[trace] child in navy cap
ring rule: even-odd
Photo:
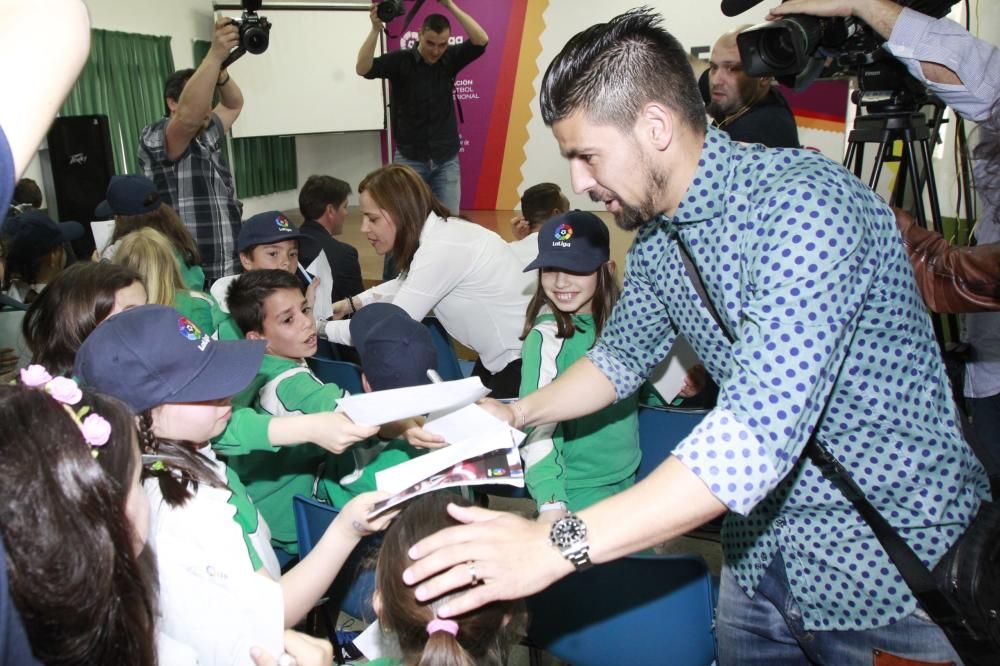
[[[264,341],[214,341],[175,309],[149,304],[114,315],[95,329],[78,351],[75,371],[85,384],[124,401],[136,412],[144,465],[144,487],[151,509],[151,540],[155,547],[160,583],[161,631],[172,639],[195,649],[202,664],[233,663],[257,644],[274,653],[281,653],[283,629],[297,624],[327,590],[340,567],[362,536],[384,525],[365,522],[370,507],[381,495],[363,495],[347,505],[310,555],[299,563],[297,573],[282,582],[269,531],[238,477],[215,454],[207,441],[222,434],[231,416],[230,396],[243,388],[255,377],[264,353]],[[345,419],[345,433],[356,441],[373,433],[375,429],[355,426]]]
[[[316,309],[315,316],[319,319],[327,319],[332,313],[332,303],[327,303],[325,298],[316,303],[315,294],[321,280],[328,287],[332,282],[332,273],[324,255],[310,266],[313,271],[307,271],[299,262],[299,243],[305,236],[281,211],[266,211],[252,216],[243,222],[237,241],[240,262],[244,271],[267,269],[282,270],[297,276],[303,288],[307,290],[310,306]],[[211,291],[224,310],[228,312],[227,293],[230,286],[237,276],[227,276],[216,281]]]
[[[521,398],[549,383],[590,350],[610,316],[620,292],[614,277],[615,264],[610,258],[610,237],[606,224],[593,213],[576,210],[545,221],[538,234],[538,257],[523,270],[540,270],[536,291],[528,309],[523,333]],[[632,485],[640,459],[637,416],[638,392],[595,413],[571,421],[534,427],[521,451],[525,464],[525,482],[538,507],[540,520],[554,521],[570,511],[576,512]]]
[[[152,228],[166,236],[171,243],[183,284],[187,290],[200,291],[205,289],[205,277],[197,244],[175,210],[170,205],[163,201],[152,180],[142,175],[117,175],[112,177],[107,189],[106,198],[95,209],[96,219],[115,218],[115,224],[110,244],[100,252],[103,258],[111,259],[119,242],[130,233],[146,228]]]
[[[6,294],[15,300],[24,303],[31,303],[43,289],[47,283],[62,271],[66,264],[66,252],[64,247],[66,243],[82,238],[85,229],[76,222],[57,223],[40,211],[29,210],[3,223],[3,233],[6,238],[7,254],[3,289]]]

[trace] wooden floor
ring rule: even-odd
[[[383,261],[376,253],[361,230],[361,216],[359,208],[352,206],[349,211],[349,217],[345,223],[343,232],[337,239],[354,246],[358,250],[362,273],[366,286],[381,282]],[[481,225],[496,232],[507,241],[513,240],[511,232],[510,221],[519,211],[512,211],[463,210],[461,217]],[[622,276],[624,269],[624,254],[632,239],[632,234],[618,229],[613,223],[610,215],[602,212],[597,214],[603,218],[611,230],[612,246],[612,256],[618,263],[618,276]],[[301,224],[302,217],[297,210],[284,212],[294,224]]]

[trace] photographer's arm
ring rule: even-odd
[[[216,22],[210,50],[186,84],[177,102],[166,128],[166,152],[169,160],[177,160],[186,150],[191,140],[204,128],[211,109],[212,97],[220,76],[220,66],[229,54],[239,43],[239,31],[229,18],[222,17]]]
[[[489,41],[488,33],[468,14],[456,5],[453,0],[439,0],[440,4],[452,14],[468,35],[471,43],[477,46],[486,46]]]
[[[375,50],[384,25],[377,17],[377,7],[373,5],[370,10],[371,29],[361,47],[358,54],[356,66],[356,73],[360,76],[365,76],[372,68],[374,62]]]
[[[87,8],[81,0],[35,0],[31,2],[16,0],[1,0],[0,5],[0,59],[4,64],[0,76],[0,86],[6,93],[0,101],[0,124],[7,139],[13,159],[15,173],[19,175],[30,162],[64,99],[72,88],[88,56],[90,35]]]
[[[770,10],[769,20],[792,14],[805,14],[817,16],[855,16],[873,28],[879,35],[888,40],[891,36],[896,23],[904,8],[891,0],[789,0]],[[923,61],[921,65],[924,77],[931,82],[946,84],[961,84],[962,82],[956,73],[948,68],[936,63]]]
[[[223,125],[224,131],[228,132],[239,116],[244,104],[242,92],[227,70],[222,70],[219,79],[223,85],[217,85],[220,95],[220,100],[213,110],[219,117]]]

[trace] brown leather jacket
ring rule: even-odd
[[[941,313],[964,313],[1000,310],[1000,243],[993,243],[971,247],[954,247],[942,236],[921,226],[910,214],[895,208],[897,226],[902,233],[903,241],[915,271],[918,287],[929,309]]]

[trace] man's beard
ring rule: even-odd
[[[637,206],[628,205],[615,193],[609,190],[590,191],[589,195],[593,202],[603,203],[615,199],[621,209],[612,213],[617,226],[626,231],[633,231],[639,229],[648,221],[661,213],[655,195],[663,192],[666,187],[668,180],[667,176],[642,160],[642,174],[645,178],[645,195],[641,203]]]

